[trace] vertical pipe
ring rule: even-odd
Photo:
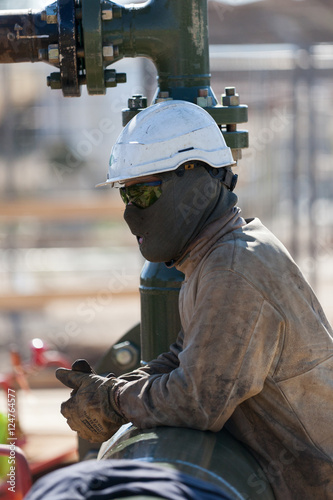
[[[169,269],[163,264],[151,263],[147,261],[144,266],[141,274],[140,281],[141,317],[141,359],[144,364],[157,357],[160,353],[168,351],[170,346],[176,339],[181,327],[179,314],[178,303],[179,292],[184,275],[173,268]]]
[[[164,92],[168,92],[173,99],[182,99],[195,102],[199,88],[206,88],[213,97],[210,86],[207,0],[152,0],[142,6],[123,8],[121,18],[111,20],[103,23],[103,46],[119,45],[119,57],[135,57],[139,56],[148,57],[153,61],[157,69],[159,89]]]

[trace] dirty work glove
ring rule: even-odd
[[[60,368],[56,370],[56,377],[66,386],[73,389],[70,399],[61,404],[61,411],[71,429],[77,432],[80,437],[94,443],[102,443],[111,437],[126,420],[122,417],[116,404],[114,395],[115,389],[118,379],[112,374],[106,377],[100,376],[95,373],[87,361],[83,360],[78,360],[73,363],[71,371],[70,369]]]

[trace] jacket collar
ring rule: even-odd
[[[195,239],[191,243],[181,258],[175,263],[175,267],[184,274],[187,279],[198,264],[214,244],[222,237],[226,234],[239,228],[245,225],[246,221],[240,215],[241,210],[237,207],[232,207],[226,214],[207,225]]]

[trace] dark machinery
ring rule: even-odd
[[[211,89],[210,82],[207,12],[207,0],[149,0],[143,4],[125,7],[107,0],[58,0],[41,11],[0,11],[0,63],[35,62],[46,62],[55,68],[46,81],[51,89],[60,89],[65,97],[80,97],[82,85],[86,85],[89,95],[104,95],[109,88],[126,81],[126,75],[107,68],[113,63],[125,57],[143,56],[152,60],[158,72],[158,83],[153,102],[169,99],[181,99],[193,102],[205,108],[217,122],[236,161],[241,158],[241,149],[248,146],[248,132],[237,130],[237,125],[247,121],[247,106],[241,105],[234,88],[227,88],[220,104]],[[217,484],[234,499],[274,499],[269,483],[260,467],[250,454],[224,430],[216,434],[188,429],[160,428],[143,432],[125,425],[100,451],[99,458],[125,458],[145,460],[172,467]],[[110,371],[120,374],[139,366],[141,360],[148,361],[167,349],[179,331],[178,294],[183,277],[178,271],[168,269],[162,264],[146,263],[141,276],[141,325],[134,328],[109,350],[96,368],[99,373]],[[129,97],[127,109],[123,110],[123,125],[148,105],[145,97],[137,95]]]

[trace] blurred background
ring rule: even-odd
[[[140,319],[138,287],[140,271],[143,264],[134,239],[122,219],[122,204],[117,190],[96,190],[94,185],[105,179],[111,147],[121,130],[121,112],[132,94],[142,93],[151,100],[156,87],[156,73],[153,65],[147,58],[125,59],[113,65],[118,71],[127,72],[127,83],[108,90],[107,96],[88,96],[84,86],[82,98],[63,98],[61,91],[51,91],[45,84],[51,68],[45,64],[22,64],[0,65],[0,273],[1,277],[0,322],[1,366],[8,364],[8,349],[12,343],[18,345],[22,356],[28,355],[28,341],[37,337],[73,358],[86,355],[87,348],[92,362],[109,346]],[[213,90],[219,100],[225,86],[235,86],[241,101],[249,106],[249,123],[243,126],[249,129],[250,144],[237,168],[239,204],[245,217],[257,216],[283,241],[306,275],[332,321],[333,265],[333,171],[332,166],[333,122],[333,13],[328,2],[310,0],[256,1],[233,2],[209,2],[210,53]],[[50,1],[38,0],[16,0],[15,8],[42,8]],[[0,9],[12,8],[12,2],[0,0]]]
[[[127,74],[127,83],[107,91],[107,96],[88,96],[84,87],[82,98],[63,98],[61,91],[52,91],[45,84],[51,68],[45,64],[0,65],[0,320],[1,370],[10,370],[9,350],[15,345],[23,359],[29,358],[29,342],[37,337],[72,361],[85,356],[93,365],[105,350],[140,320],[139,277],[143,262],[133,237],[122,219],[122,203],[117,190],[96,190],[94,186],[105,179],[111,147],[122,129],[121,112],[133,94],[143,94],[151,100],[156,88],[156,71],[149,59],[124,59],[111,67]],[[219,100],[226,86],[235,86],[242,104],[249,105],[249,122],[241,127],[249,130],[250,145],[236,169],[239,176],[237,191],[244,218],[256,216],[281,239],[301,268],[320,299],[329,320],[333,323],[333,167],[333,12],[329,0],[305,0],[217,1],[209,0],[210,57],[213,89]],[[52,371],[31,378],[31,386],[43,389],[56,385]],[[39,0],[15,0],[15,8],[35,8],[40,10],[51,2]],[[13,8],[12,1],[0,0],[0,9]],[[26,410],[34,413],[33,405]]]

